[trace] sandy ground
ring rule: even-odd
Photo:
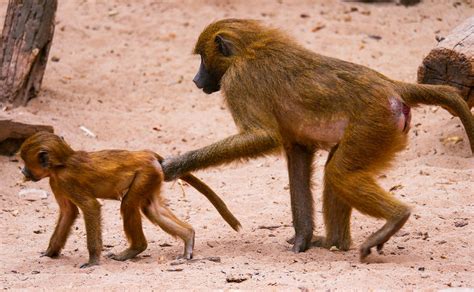
[[[300,254],[292,253],[286,241],[292,234],[286,166],[283,157],[271,157],[202,171],[197,174],[216,190],[243,224],[243,229],[239,234],[230,229],[203,196],[186,186],[183,191],[178,184],[166,184],[164,193],[174,211],[194,226],[196,233],[195,261],[176,265],[174,258],[182,252],[182,244],[148,222],[143,223],[150,247],[137,258],[127,262],[117,262],[103,257],[101,266],[81,270],[77,267],[87,260],[84,224],[80,217],[59,259],[42,258],[39,253],[45,250],[57,217],[57,206],[53,197],[28,201],[18,195],[23,188],[39,188],[50,192],[47,180],[36,183],[22,183],[19,169],[21,162],[14,158],[0,157],[0,216],[1,232],[0,265],[0,288],[78,289],[196,289],[332,289],[439,289],[453,287],[474,287],[473,265],[474,261],[474,161],[459,120],[433,106],[414,110],[409,149],[400,154],[392,169],[380,175],[380,183],[413,208],[413,214],[402,230],[385,245],[384,255],[371,255],[368,263],[359,263],[357,247],[383,223],[355,212],[352,219],[353,247],[348,253],[315,248]],[[165,155],[172,155],[203,146],[234,133],[236,129],[219,93],[206,95],[197,89],[191,81],[200,60],[190,52],[199,33],[211,21],[226,17],[256,18],[285,29],[304,45],[317,52],[369,66],[395,79],[414,82],[419,63],[436,43],[435,36],[444,34],[474,12],[471,1],[440,1],[426,0],[418,6],[407,8],[390,4],[375,5],[329,1],[262,1],[257,3],[224,1],[139,1],[79,1],[59,1],[56,32],[50,56],[59,58],[58,62],[49,62],[44,79],[41,95],[26,107],[0,113],[5,116],[28,122],[51,124],[75,149],[94,150],[112,148],[139,149],[148,148]],[[103,205],[104,253],[122,250],[127,244],[122,231],[118,201],[105,201]],[[322,166],[327,154],[322,152],[317,155],[314,191],[316,214],[316,233],[322,234],[321,197]],[[452,136],[461,136],[464,140],[456,144],[441,142]],[[84,126],[97,134],[97,138],[88,137],[79,127]],[[0,19],[4,19],[7,1],[1,0]],[[244,279],[242,283],[226,283],[232,277]],[[220,262],[209,261],[208,257],[220,257]],[[381,36],[378,41],[369,35]]]

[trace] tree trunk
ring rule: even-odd
[[[0,116],[0,155],[7,155],[9,156],[15,154],[19,149],[22,143],[29,137],[37,132],[41,131],[45,131],[53,133],[54,131],[52,126],[44,125],[31,125],[13,121],[9,119],[1,118]]]
[[[461,94],[471,108],[474,107],[474,16],[469,18],[457,27],[447,36],[441,40],[438,44],[424,59],[418,70],[418,82],[429,84],[441,84],[450,85],[461,90]]]
[[[55,24],[54,22],[57,5],[57,0],[9,0],[6,17],[0,42],[0,103],[5,104],[10,104],[14,106],[26,105],[29,100],[37,96],[40,88],[47,61],[49,51],[53,37]]]

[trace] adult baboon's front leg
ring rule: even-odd
[[[311,190],[311,184],[312,164],[314,153],[313,151],[303,146],[294,143],[286,148],[288,163],[289,178],[293,224],[295,231],[294,244],[292,250],[296,253],[305,251],[310,247],[313,233],[313,200]]]

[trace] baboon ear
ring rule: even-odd
[[[47,151],[43,150],[41,150],[38,154],[38,160],[41,166],[41,167],[45,168],[49,167],[49,155]]]
[[[232,55],[233,53],[233,47],[231,42],[221,35],[217,35],[215,39],[215,43],[217,44],[218,49],[222,55],[226,56],[227,57]]]

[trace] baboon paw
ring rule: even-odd
[[[371,247],[361,247],[360,250],[360,259],[361,261],[365,259],[367,256],[371,254]]]
[[[59,252],[47,251],[43,252],[41,252],[40,257],[46,257],[55,258],[59,257]]]
[[[310,246],[317,247],[325,247],[325,237],[323,236],[317,236],[313,235],[312,237]],[[295,236],[292,237],[286,240],[286,242],[290,244],[294,244],[295,242]]]
[[[384,243],[380,244],[378,244],[376,248],[377,248],[378,255],[379,254],[383,254],[383,251],[382,250],[384,246]]]
[[[329,248],[326,245],[326,238],[323,236],[313,236],[311,243],[311,246],[316,247],[320,247]]]
[[[186,253],[182,255],[176,257],[176,260],[189,260],[193,259],[193,254],[191,253]]]
[[[293,244],[292,251],[295,253],[299,253],[304,252],[309,248],[308,246],[303,244],[299,245],[295,244],[294,246]]]
[[[97,262],[88,262],[86,263],[85,263],[79,266],[81,267],[78,268],[83,269],[87,268],[98,265],[100,264]]]
[[[107,257],[118,261],[125,261],[134,258],[146,249],[146,246],[145,248],[139,247],[141,248],[137,248],[131,249],[129,248],[123,251],[118,254],[111,253],[107,254]]]
[[[306,251],[311,245],[311,237],[309,240],[304,238],[305,237],[297,237],[299,236],[295,237],[294,244],[292,248],[292,250],[294,253],[298,253]]]
[[[105,257],[110,258],[114,257],[116,255],[113,253],[109,253],[105,255]]]
[[[351,241],[349,240],[334,239],[330,240],[323,238],[321,242],[321,247],[323,247],[327,249],[330,249],[334,247],[341,251],[347,251],[349,250],[351,245]]]
[[[124,261],[130,258],[128,257],[119,255],[111,253],[110,253],[106,255],[108,256],[107,257],[114,260],[119,261]]]

